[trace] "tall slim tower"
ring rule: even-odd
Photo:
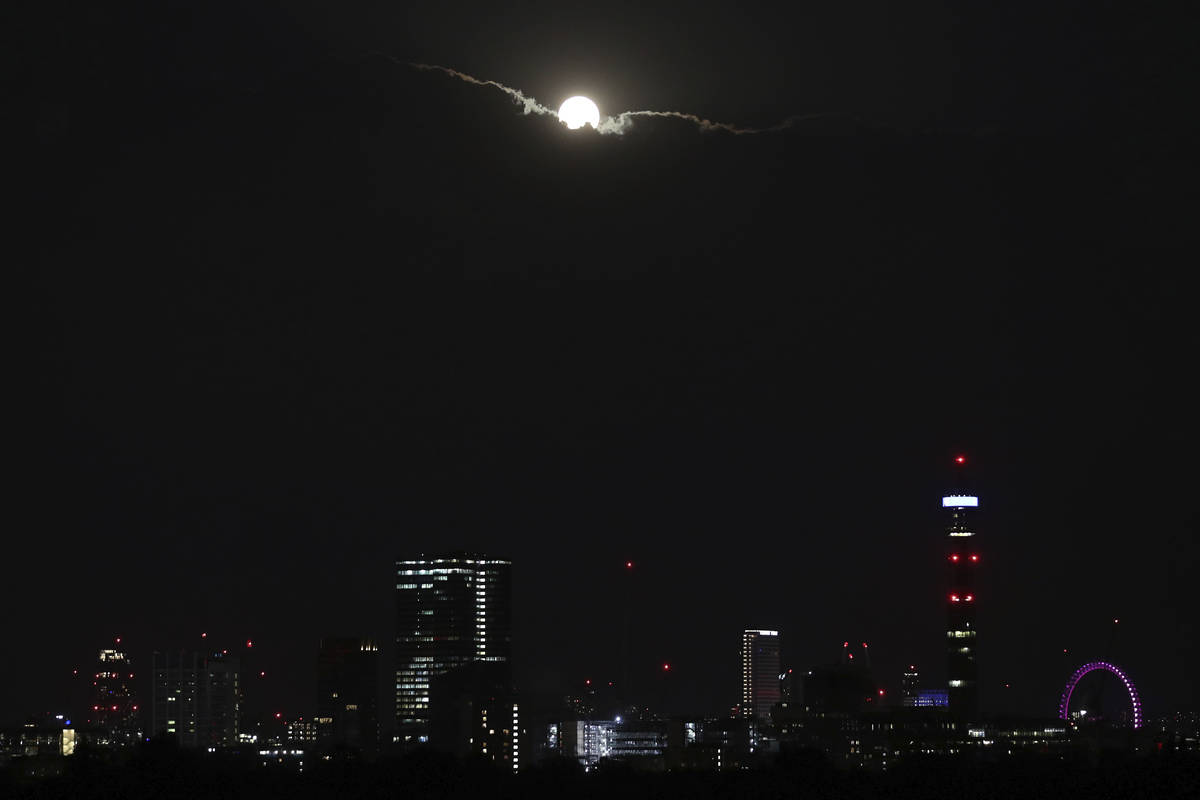
[[[747,629],[742,634],[742,712],[750,721],[752,730],[758,731],[770,723],[773,707],[781,700],[780,681],[780,651],[778,631]]]
[[[943,509],[949,514],[947,533],[947,560],[949,577],[946,595],[947,613],[946,643],[949,707],[952,714],[962,720],[974,720],[979,712],[976,610],[977,601],[976,572],[980,560],[973,523],[973,516],[979,505],[979,498],[969,492],[966,479],[966,457],[959,454],[954,460],[955,481],[953,491],[942,498]]]
[[[397,618],[395,690],[396,741],[404,747],[428,742],[432,713],[430,697],[432,680],[453,669],[476,661],[495,663],[505,672],[505,682],[511,683],[511,562],[477,554],[457,553],[440,556],[424,556],[396,561]]]

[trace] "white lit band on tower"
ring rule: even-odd
[[[979,505],[978,497],[966,491],[966,458],[960,454],[954,458],[955,490],[942,498],[942,506],[950,515],[947,531],[948,544],[947,553],[948,582],[946,590],[947,618],[946,641],[949,708],[952,714],[963,721],[977,718],[979,709],[978,686],[976,609],[977,598],[976,573],[980,557],[975,545],[975,532],[971,519]]]

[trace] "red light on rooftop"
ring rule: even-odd
[[[274,716],[275,716],[276,719],[281,719],[282,716],[280,712],[276,712]]]
[[[959,561],[960,557],[958,554],[954,554],[950,556],[950,561],[955,562]]]
[[[952,594],[949,599],[953,602],[959,602],[960,599],[958,595],[954,594]]]
[[[1115,624],[1119,624],[1119,618],[1114,618],[1113,623]]]
[[[979,556],[975,554],[974,554],[970,556],[970,560],[973,562],[978,562],[979,560]]]
[[[964,597],[965,601],[969,602],[973,601],[973,595],[968,594]]]
[[[868,648],[868,644],[867,642],[863,642],[862,645],[864,649]]]
[[[591,679],[586,679],[585,681],[585,685],[590,686],[592,682]]]
[[[851,652],[849,655],[848,653],[848,658],[852,660],[854,657],[854,656]]]
[[[120,644],[121,642],[121,638],[117,636],[115,640],[116,644]]]
[[[961,465],[965,463],[966,460],[964,455],[958,455],[954,459],[956,463]]]
[[[633,562],[631,561],[627,561],[626,560],[625,565],[627,569],[632,569],[633,567]]]
[[[248,648],[252,648],[253,646],[253,641],[251,640],[247,640],[246,643],[246,647]]]
[[[882,697],[883,695],[884,697],[885,692],[883,689],[879,689],[878,691],[878,695]]]
[[[260,671],[260,678],[265,678],[265,671]]]
[[[206,632],[202,632],[201,634],[201,638],[205,638],[207,637],[207,633]]]
[[[663,671],[668,671],[671,669],[671,665],[668,663],[664,663],[662,666]]]
[[[848,647],[848,641],[847,641],[843,643],[843,646],[844,648]]]

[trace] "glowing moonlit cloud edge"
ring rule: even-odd
[[[674,118],[692,123],[703,131],[722,131],[735,135],[759,134],[783,131],[807,120],[832,117],[855,116],[836,112],[822,112],[791,116],[774,125],[760,128],[738,126],[730,123],[712,121],[693,114],[676,111],[637,110],[622,112],[614,116],[603,116],[595,129],[598,133],[606,135],[621,135],[630,129],[635,118],[642,117]],[[524,114],[548,115],[560,120],[558,112],[517,89],[492,80],[478,78],[454,69],[438,65],[411,62],[407,62],[408,66],[421,71],[437,71],[471,84],[495,88],[509,95],[515,103],[522,106]],[[379,52],[369,53],[397,63],[404,63],[393,57]]]

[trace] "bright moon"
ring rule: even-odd
[[[594,102],[584,96],[573,96],[564,101],[559,110],[558,114],[560,121],[566,124],[569,129],[578,129],[587,124],[591,125],[594,129],[598,127],[600,120],[599,110]]]

